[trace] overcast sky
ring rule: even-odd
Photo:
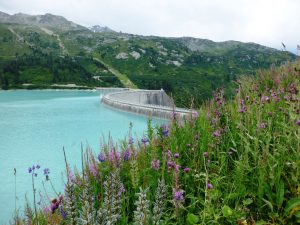
[[[12,14],[19,12],[30,14],[38,14],[51,13],[57,15],[61,15],[74,22],[86,26],[91,26],[97,24],[110,27],[115,30],[129,33],[145,35],[172,36],[172,37],[187,36],[210,39],[215,41],[236,40],[246,42],[254,42],[280,49],[282,48],[281,42],[285,43],[288,49],[295,53],[297,44],[300,44],[300,0],[0,0],[0,11]]]

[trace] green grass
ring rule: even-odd
[[[245,77],[238,81],[237,95],[231,100],[224,100],[222,91],[215,93],[213,99],[202,105],[198,111],[187,117],[185,121],[179,121],[172,119],[166,127],[153,128],[150,121],[145,139],[150,141],[146,144],[136,139],[131,143],[129,137],[117,146],[111,141],[101,146],[101,153],[87,150],[83,158],[84,167],[83,172],[76,171],[72,172],[66,161],[68,175],[66,189],[57,205],[67,212],[67,218],[62,217],[60,210],[56,209],[52,213],[46,208],[38,208],[36,215],[28,205],[25,209],[26,213],[25,219],[41,224],[81,224],[81,221],[89,221],[85,224],[106,224],[110,218],[112,224],[257,224],[300,224],[300,171],[299,114],[300,62],[260,72],[254,77]],[[17,217],[18,224],[22,224],[22,219]],[[45,202],[48,208],[54,203]],[[101,161],[96,158],[99,153]],[[37,178],[34,182],[41,182]]]

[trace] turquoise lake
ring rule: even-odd
[[[128,137],[130,123],[133,124],[132,134],[136,142],[146,133],[148,119],[145,117],[114,110],[103,105],[100,100],[100,96],[108,91],[72,91],[38,90],[34,91],[20,90],[17,91],[0,91],[0,179],[1,183],[0,188],[0,224],[7,223],[11,217],[15,209],[15,186],[17,195],[16,207],[22,212],[25,202],[25,194],[32,203],[32,191],[31,176],[28,172],[28,167],[39,164],[41,167],[35,180],[37,187],[37,201],[41,204],[47,204],[45,191],[42,184],[44,180],[46,192],[49,197],[55,197],[51,188],[49,182],[45,182],[45,178],[42,172],[44,168],[50,168],[50,178],[57,191],[62,191],[64,184],[65,165],[62,148],[65,148],[69,164],[73,167],[81,168],[81,142],[85,149],[88,145],[97,154],[100,150],[100,142],[103,137],[107,140],[109,132],[115,142]],[[14,168],[16,168],[16,187],[15,183]],[[154,124],[161,123],[161,121],[155,120]]]

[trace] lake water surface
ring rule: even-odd
[[[98,153],[100,149],[100,140],[103,136],[107,139],[109,132],[115,141],[128,137],[129,125],[131,121],[133,125],[133,136],[140,139],[146,131],[147,125],[147,118],[145,117],[118,111],[105,107],[100,101],[100,95],[104,93],[103,91],[65,91],[43,90],[35,91],[20,90],[16,91],[0,91],[0,203],[0,224],[7,223],[15,209],[15,186],[14,167],[17,171],[16,182],[16,193],[17,198],[16,205],[17,209],[23,209],[25,201],[25,193],[30,201],[32,197],[31,176],[28,172],[28,167],[39,164],[41,168],[36,179],[37,189],[44,195],[46,195],[41,182],[46,180],[41,170],[45,168],[50,168],[50,178],[58,191],[62,191],[64,183],[62,174],[65,170],[64,158],[62,148],[65,147],[68,160],[70,165],[80,168],[81,162],[81,142],[85,148],[88,144],[94,151]],[[48,181],[44,183],[46,191],[50,197],[55,197]],[[154,123],[159,123],[159,121],[154,121]]]

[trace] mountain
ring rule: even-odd
[[[190,107],[191,100],[196,105],[210,97],[213,91],[223,86],[226,95],[230,96],[236,88],[234,81],[243,75],[254,75],[258,69],[267,69],[272,65],[280,65],[288,61],[295,60],[297,56],[289,52],[281,51],[254,43],[246,43],[235,41],[216,42],[209,40],[189,37],[173,38],[150,36],[145,36],[116,32],[107,27],[95,26],[87,28],[69,21],[63,17],[50,14],[33,16],[20,13],[14,15],[10,15],[0,12],[0,88],[21,88],[23,83],[30,83],[40,86],[48,86],[54,83],[64,84],[71,83],[88,86],[115,86],[136,87],[148,89],[158,89],[162,88],[173,97],[178,106]]]
[[[38,15],[34,16],[21,13],[16,13],[18,14],[11,15],[1,12],[0,13],[0,23],[19,24],[32,26],[47,27],[64,30],[86,29],[88,29],[82,26],[81,26],[70,21],[61,16],[59,16],[53,15],[48,13],[44,15]]]
[[[103,27],[99,25],[95,25],[89,28],[89,29],[94,32],[100,32],[98,33],[109,32],[107,33],[111,32],[115,32],[115,31],[106,26]]]

